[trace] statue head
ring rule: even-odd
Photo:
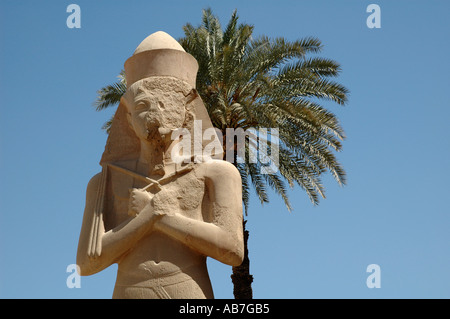
[[[101,163],[120,160],[127,160],[137,158],[140,150],[140,141],[145,140],[150,141],[156,139],[162,135],[166,135],[182,127],[192,131],[194,120],[202,120],[202,131],[213,127],[203,102],[195,89],[196,77],[198,69],[198,64],[194,57],[186,52],[177,41],[165,32],[159,31],[145,38],[124,65],[127,85],[127,90],[122,98],[112,123],[110,132]],[[221,158],[222,154],[216,153],[213,158]],[[204,141],[206,145],[210,141]]]

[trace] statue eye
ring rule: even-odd
[[[164,109],[165,107],[164,103],[160,101],[158,103],[160,109]]]
[[[145,102],[141,101],[135,104],[135,110],[138,111],[139,111],[147,109],[147,104]]]

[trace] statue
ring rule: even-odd
[[[211,158],[182,153],[183,160],[174,161],[171,155],[180,138],[174,139],[172,133],[181,128],[192,131],[194,121],[201,121],[203,130],[213,127],[202,101],[195,89],[198,62],[167,33],[159,31],[147,37],[125,63],[127,89],[117,109],[100,163],[102,170],[89,181],[87,188],[86,203],[77,253],[77,263],[81,275],[92,275],[117,262],[118,269],[113,298],[187,299],[214,298],[205,258],[210,257],[229,265],[236,266],[241,264],[243,257],[242,202],[241,176],[232,164],[222,160],[222,150],[216,149]],[[193,145],[200,142],[192,141],[193,146],[202,148],[206,145]]]

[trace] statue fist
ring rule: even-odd
[[[134,188],[130,191],[129,205],[128,210],[128,215],[133,216],[133,217],[137,215],[143,210],[145,206],[149,204],[152,198],[152,197],[147,191]]]

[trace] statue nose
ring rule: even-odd
[[[164,110],[164,103],[160,101],[156,102],[150,103],[149,110],[152,111],[160,111]]]

